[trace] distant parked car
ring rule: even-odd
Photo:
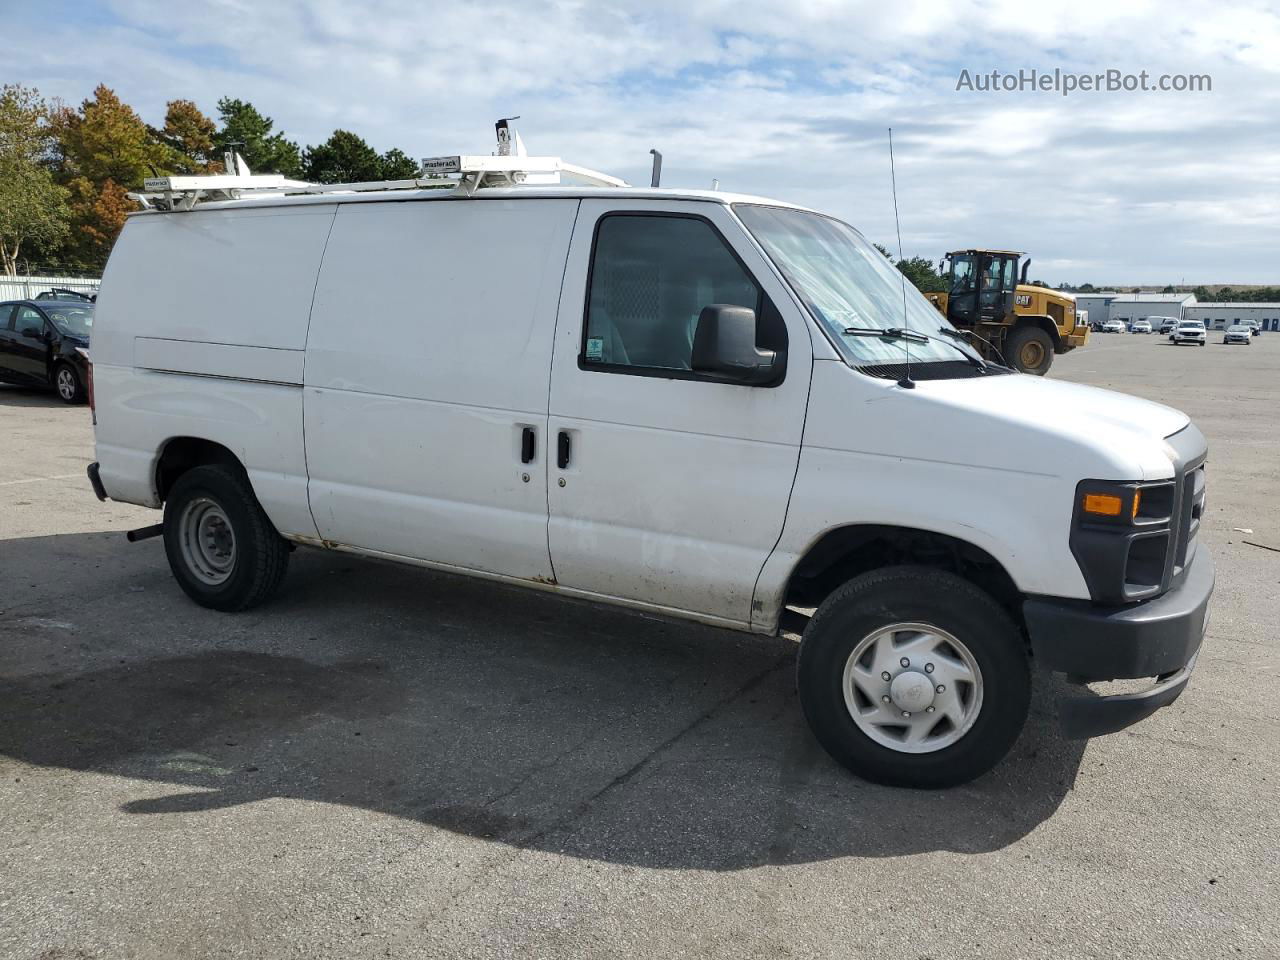
[[[1253,332],[1253,328],[1245,323],[1231,325],[1224,331],[1223,344],[1238,343],[1243,343],[1249,346]]]
[[[64,402],[71,404],[85,402],[89,373],[87,356],[95,304],[87,302],[44,299],[0,303],[0,381],[22,385],[54,388]]]
[[[56,287],[38,294],[35,299],[40,300],[60,300],[93,303],[96,299],[96,294],[92,295],[66,288]]]
[[[1249,319],[1242,321],[1242,324],[1249,325],[1251,332],[1251,336],[1257,336],[1261,331],[1261,322],[1255,319]]]
[[[1124,322],[1117,319],[1105,321],[1102,327],[1102,332],[1109,333],[1124,333],[1126,328]]]
[[[1176,327],[1178,322],[1177,318],[1171,317],[1161,317],[1159,318],[1150,318],[1153,320],[1160,320],[1158,332],[1162,334],[1170,334]]]
[[[1152,333],[1152,327],[1149,321],[1145,319],[1141,319],[1133,322],[1130,328],[1130,333],[1135,334],[1148,334]]]
[[[1177,345],[1184,343],[1193,343],[1202,346],[1206,345],[1206,333],[1205,328],[1201,322],[1194,320],[1181,320],[1170,336],[1170,340]]]

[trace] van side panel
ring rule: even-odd
[[[307,505],[301,382],[311,298],[336,207],[331,204],[300,207],[221,209],[131,216],[112,253],[99,294],[92,345],[97,415],[97,457],[105,490],[113,499],[159,507],[155,467],[167,441],[177,437],[195,437],[219,443],[231,450],[245,467],[264,510],[283,535],[317,536]]]
[[[337,543],[507,576],[546,580],[552,576],[547,546],[546,458],[550,446],[546,428],[551,352],[560,286],[578,201],[574,199],[477,199],[343,204],[335,221],[315,299],[306,359],[304,400],[311,506],[321,537]],[[521,438],[526,428],[535,432],[534,458],[522,463]]]

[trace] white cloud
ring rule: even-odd
[[[488,149],[493,118],[517,113],[531,150],[556,153],[644,182],[650,146],[664,151],[666,183],[705,186],[715,176],[728,188],[772,195],[832,211],[879,240],[893,235],[885,132],[893,125],[907,252],[935,257],[950,246],[984,244],[1025,248],[1064,279],[1116,282],[1156,281],[1179,275],[1208,282],[1275,282],[1280,133],[1274,121],[1280,102],[1280,16],[1265,4],[1211,2],[1167,3],[1088,0],[1030,5],[1012,0],[877,3],[673,2],[598,4],[575,0],[450,4],[216,0],[183,6],[157,0],[117,0],[87,19],[79,9],[10,14],[10,77],[76,103],[103,81],[154,122],[168,99],[189,96],[210,113],[221,95],[250,99],[293,138],[314,143],[339,126],[355,129],[381,150],[398,145],[414,155]],[[1211,94],[980,94],[955,91],[960,68],[981,71],[1121,69],[1213,74]]]

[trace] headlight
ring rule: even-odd
[[[1070,545],[1095,601],[1106,603],[1122,603],[1146,598],[1159,593],[1165,580],[1170,554],[1175,489],[1173,480],[1146,483],[1085,480],[1077,486]]]

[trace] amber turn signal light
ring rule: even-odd
[[[1113,517],[1119,517],[1122,513],[1122,498],[1116,495],[1091,493],[1085,495],[1083,502],[1083,509],[1085,513],[1102,516]],[[1135,498],[1135,514],[1136,510],[1137,498]]]

